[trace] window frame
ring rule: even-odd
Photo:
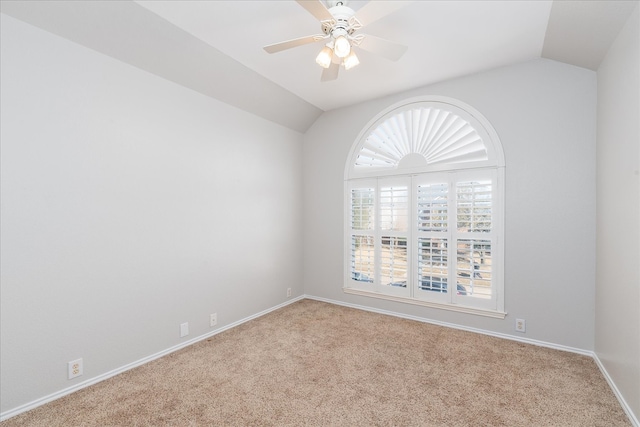
[[[439,97],[422,97],[393,105],[376,116],[360,133],[353,145],[345,169],[345,219],[345,258],[343,292],[348,293],[497,318],[505,318],[504,301],[504,155],[496,132],[487,120],[473,108],[456,100]],[[411,163],[406,167],[365,170],[353,168],[366,136],[391,117],[406,110],[426,107],[447,109],[470,123],[482,138],[487,154],[487,159],[465,163],[440,164],[421,166]],[[407,243],[406,254],[407,259],[406,288],[381,284],[381,239],[386,235],[401,236],[398,232],[389,233],[381,230],[380,190],[383,185],[394,182],[407,183],[409,204],[408,226],[406,232]],[[374,189],[374,224],[373,229],[375,274],[372,283],[352,280],[351,264],[352,260],[351,243],[355,231],[351,229],[351,191],[364,185]],[[461,239],[474,238],[491,240],[491,296],[486,302],[472,296],[456,295],[457,241]],[[457,230],[456,182],[490,177],[492,184],[492,228],[490,233],[476,232],[461,232]],[[423,291],[418,289],[419,283],[418,261],[419,239],[429,235],[447,237],[447,292]],[[429,233],[418,230],[418,185],[427,182],[448,183],[448,229],[446,233]]]

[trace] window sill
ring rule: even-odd
[[[508,313],[505,312],[498,311],[476,308],[449,304],[445,304],[427,301],[407,297],[397,296],[359,289],[344,287],[343,291],[348,294],[364,296],[399,302],[416,305],[458,312],[500,319],[504,319]]]

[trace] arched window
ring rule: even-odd
[[[504,155],[496,132],[487,120],[473,108],[453,99],[438,97],[426,97],[410,100],[393,106],[382,112],[367,125],[354,143],[345,168],[345,292],[495,317],[504,318]]]

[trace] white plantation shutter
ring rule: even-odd
[[[489,123],[476,112],[472,114],[456,102],[450,100],[417,102],[394,108],[373,122],[354,145],[346,169],[348,209],[345,216],[347,258],[345,292],[504,318],[502,231],[503,227],[504,159],[497,135]]]
[[[491,268],[492,264],[491,251],[491,240],[481,239],[457,239],[457,253],[456,276],[457,283],[465,288],[465,296],[490,300],[492,295],[492,282],[491,278],[492,274]]]
[[[371,231],[374,229],[375,213],[375,206],[374,202],[375,198],[375,187],[370,186],[363,188],[353,188],[351,191],[351,220],[352,218],[351,225],[353,230],[366,231]]]
[[[496,174],[490,171],[477,171],[473,172],[465,172],[456,183],[456,256],[455,277],[457,286],[464,288],[464,293],[457,300],[466,300],[466,304],[490,307],[495,306],[496,296],[496,285],[493,279],[493,248],[497,239],[493,224],[496,181]]]
[[[482,139],[476,130],[464,119],[449,111],[435,108],[416,108],[400,112],[390,117],[370,133],[362,147],[355,162],[356,169],[365,168],[395,168],[406,155],[414,153],[422,155],[427,164],[438,163],[459,163],[483,160],[487,160],[487,151]]]
[[[448,182],[442,183],[433,183],[417,184],[417,191],[418,227],[418,232],[430,232],[434,233],[441,232],[447,232],[448,226],[448,207],[449,203],[448,196]]]
[[[350,266],[350,279],[365,284],[373,283],[375,275],[375,214],[376,186],[375,181],[371,182],[359,182],[354,184],[350,189],[350,196],[349,200],[350,210],[350,246],[349,250]]]
[[[415,297],[423,299],[432,299],[447,302],[446,294],[448,290],[449,274],[449,223],[450,219],[449,208],[449,184],[447,175],[421,176],[415,180],[416,204],[415,212],[416,216],[417,260]]]
[[[406,232],[408,224],[409,206],[408,194],[409,188],[405,183],[400,185],[383,185],[380,190],[380,212],[381,230],[386,231],[391,231]]]
[[[476,181],[460,182],[456,183],[457,201],[457,226],[458,230],[465,230],[471,232],[491,232],[492,200],[492,184],[490,180]]]
[[[352,235],[351,238],[351,278],[356,281],[370,283],[374,282],[375,272],[375,242],[372,236]]]
[[[385,236],[381,237],[381,268],[380,279],[382,285],[399,287],[402,288],[407,288],[407,264],[408,260],[407,255],[407,237]]]
[[[419,237],[417,240],[418,245],[418,275],[417,288],[421,291],[434,291],[442,293],[447,293],[449,255],[448,238]]]
[[[380,285],[389,288],[388,292],[404,294],[409,292],[407,274],[408,276],[409,251],[408,244],[410,212],[410,179],[406,178],[379,179],[379,202],[380,222],[379,226],[380,232],[379,236],[380,248],[380,264],[379,281]]]

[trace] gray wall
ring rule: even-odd
[[[597,258],[595,352],[636,416],[640,418],[640,188],[639,181],[640,159],[640,39],[639,6],[634,12],[612,46],[598,71],[597,200]]]
[[[286,288],[293,288],[293,296],[302,295],[301,220],[302,171],[300,166],[302,135],[10,18],[2,14],[1,181],[1,411],[4,412],[210,332],[209,314],[217,311],[219,328],[286,302]],[[67,381],[67,361],[84,358],[84,376]],[[179,338],[179,323],[190,322],[190,336]]]
[[[595,160],[596,74],[592,71],[548,60],[536,60],[437,84],[397,95],[325,113],[304,136],[304,257],[305,293],[314,296],[499,333],[509,334],[584,350],[592,350],[594,337],[595,258]],[[506,160],[506,181],[505,308],[509,315],[502,320],[351,295],[343,294],[343,176],[348,153],[358,134],[377,113],[400,100],[427,94],[456,98],[479,110],[494,126],[502,142]],[[526,319],[527,334],[514,333],[515,317]]]

